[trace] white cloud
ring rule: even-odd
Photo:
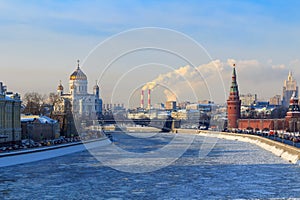
[[[299,59],[295,59],[291,61],[289,62],[291,63],[289,63],[292,69],[293,68],[299,68],[300,64],[300,60]]]
[[[279,64],[275,65],[268,61],[262,62],[253,59],[249,60],[238,60],[230,58],[225,61],[217,60],[201,65],[196,68],[193,68],[187,65],[165,74],[160,74],[157,78],[152,81],[158,84],[162,84],[167,87],[166,91],[164,93],[169,95],[170,99],[174,99],[174,96],[181,97],[180,99],[188,98],[191,94],[191,91],[195,91],[198,99],[211,99],[220,103],[226,100],[231,82],[232,64],[235,63],[238,77],[238,85],[239,83],[241,93],[254,93],[258,94],[258,97],[267,99],[270,97],[281,93],[282,85],[288,74],[288,68],[283,64]],[[299,71],[298,69],[294,69],[295,71]]]
[[[286,66],[284,64],[280,64],[278,65],[272,65],[272,69],[282,69],[280,70],[285,69],[286,69]]]

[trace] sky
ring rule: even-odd
[[[231,68],[232,63],[236,63],[240,93],[256,93],[259,99],[267,100],[274,95],[282,93],[283,82],[291,69],[295,79],[300,83],[300,14],[299,10],[300,2],[296,0],[259,1],[217,0],[205,1],[62,1],[25,1],[0,1],[0,50],[1,68],[0,79],[11,91],[23,94],[33,91],[46,94],[50,92],[55,92],[60,79],[67,92],[69,75],[75,70],[77,58],[82,61],[82,70],[88,75],[90,91],[97,80],[99,84],[104,102],[109,102],[113,99],[118,103],[139,102],[139,93],[144,84],[157,80],[161,80],[154,94],[158,97],[167,93],[174,93],[180,100],[211,99],[219,103],[225,102],[229,91]],[[184,60],[173,57],[168,54],[146,51],[139,51],[132,58],[130,53],[116,62],[106,72],[105,70],[110,61],[125,52],[126,48],[134,48],[137,43],[145,45],[155,45],[177,50],[182,55],[190,55],[194,66]],[[140,31],[144,27],[157,27],[163,30],[157,34]],[[197,43],[201,48],[195,50],[192,42]],[[193,74],[194,69],[200,73],[200,78]],[[193,94],[196,89],[196,98],[189,99]],[[187,89],[188,85],[192,85],[191,90]]]

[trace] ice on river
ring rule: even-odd
[[[0,199],[251,199],[282,198],[295,198],[300,197],[299,189],[300,185],[300,167],[287,162],[269,152],[262,149],[253,144],[219,139],[216,143],[199,136],[189,135],[187,137],[194,137],[191,144],[186,150],[183,155],[167,166],[154,171],[143,173],[130,173],[116,170],[100,162],[87,151],[42,161],[8,167],[0,168]],[[157,150],[169,144],[174,135],[162,133],[155,134],[151,137],[141,137],[137,138],[126,134],[114,133],[115,145],[124,150],[141,154]],[[136,160],[132,158],[115,158],[123,160],[115,163],[131,166]],[[206,156],[199,156],[199,149],[204,148],[213,147]],[[183,148],[184,145],[176,145],[172,148]],[[106,152],[107,157],[114,156]]]

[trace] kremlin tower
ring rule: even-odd
[[[239,94],[237,82],[236,77],[235,63],[233,66],[233,68],[232,81],[230,89],[230,93],[229,97],[227,101],[227,105],[228,129],[238,128],[238,120],[240,117],[240,113],[241,101],[239,98]]]
[[[300,110],[298,102],[298,99],[295,92],[294,92],[291,97],[288,111],[286,117],[285,116],[287,124],[290,131],[299,131],[299,126]]]

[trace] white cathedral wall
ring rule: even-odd
[[[94,114],[96,113],[95,104],[95,99],[96,99],[94,95],[92,94],[87,94],[85,95],[74,95],[74,98],[72,102],[73,106],[73,110],[75,113],[84,114]]]
[[[86,80],[70,80],[69,83],[69,89],[71,93],[71,87],[74,83],[76,90],[76,94],[87,94],[87,89],[88,81]]]

